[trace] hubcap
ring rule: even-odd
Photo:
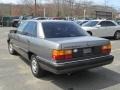
[[[116,36],[118,40],[119,38],[120,40],[120,32],[117,32]]]
[[[33,57],[32,64],[32,69],[33,73],[37,74],[36,73],[38,72],[38,68],[36,59],[34,58]]]
[[[9,49],[10,53],[13,53],[13,48],[12,44],[9,44]]]

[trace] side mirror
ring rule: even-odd
[[[16,33],[18,31],[16,30],[10,30],[10,33]]]
[[[96,25],[96,28],[100,28],[102,26],[100,25]]]

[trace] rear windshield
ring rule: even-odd
[[[43,22],[42,24],[46,39],[47,38],[56,38],[69,37],[73,37],[86,36],[87,35],[85,31],[80,28],[79,25],[76,24],[72,22]]]

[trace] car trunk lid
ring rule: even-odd
[[[70,50],[68,49],[72,50],[72,54],[73,56],[72,60],[80,60],[85,59],[92,58],[104,55],[101,53],[101,46],[104,45],[111,43],[108,41],[110,40],[95,37],[87,36],[82,36],[84,37],[80,37],[66,38],[52,39],[50,40],[60,44],[61,46],[61,50]]]
[[[76,37],[62,38],[53,38],[55,39],[52,38],[47,40],[54,42],[55,42],[61,45],[61,49],[70,49],[79,48],[83,48],[95,46],[100,46],[106,44],[110,43],[109,42],[109,40],[101,38],[94,37],[88,36],[84,36],[80,37]]]

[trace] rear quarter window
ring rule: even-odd
[[[72,22],[44,22],[42,23],[44,34],[45,32],[45,37],[48,38],[58,38],[69,37],[73,37],[86,36],[87,35],[85,31],[80,28],[80,26]]]
[[[99,24],[103,27],[108,26],[116,26],[116,24],[110,21],[103,21]]]

